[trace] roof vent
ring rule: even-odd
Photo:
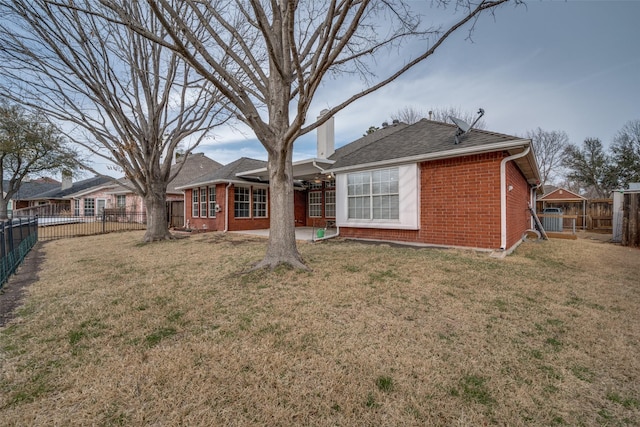
[[[385,128],[389,126],[388,121],[387,123],[386,121],[382,123],[382,127]]]
[[[456,144],[460,144],[462,137],[466,135],[480,119],[484,115],[484,111],[481,107],[478,112],[478,116],[475,120],[471,125],[468,124],[464,121],[455,117],[449,116],[450,120],[457,126],[457,130],[454,139]]]

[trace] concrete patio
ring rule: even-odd
[[[323,240],[318,237],[318,232],[319,228],[313,227],[296,227],[295,230],[296,236],[296,240],[301,241],[306,241],[310,242],[312,241]],[[269,237],[269,229],[261,229],[257,230],[253,230],[231,231],[233,233],[257,236],[265,237]],[[329,229],[322,229],[324,233],[324,238],[335,236],[337,233],[337,228],[331,228]]]

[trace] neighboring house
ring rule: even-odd
[[[397,123],[365,136],[334,151],[333,117],[318,129],[318,154],[316,158],[294,162],[294,178],[301,184],[295,193],[295,225],[322,226],[335,223],[343,237],[443,246],[510,250],[520,242],[525,231],[533,227],[529,207],[534,205],[540,178],[530,140],[497,133],[473,129],[456,144],[454,138],[457,128],[453,125],[424,119],[412,125]],[[188,223],[195,228],[219,230],[235,230],[267,228],[269,215],[278,214],[269,210],[268,175],[265,162],[243,158],[220,169],[213,174],[179,188],[185,190],[186,216]]]
[[[51,190],[55,189],[60,187],[61,183],[50,178],[37,178],[39,179],[28,180],[24,180],[21,184],[19,189],[8,202],[7,208],[10,216],[12,211],[12,210],[24,208],[29,206],[29,202],[26,200],[36,195]],[[8,181],[5,180],[4,186],[5,190],[9,185]]]
[[[71,182],[69,177],[65,177],[62,184],[57,184],[56,188],[22,199],[23,202],[27,202],[29,207],[39,209],[29,209],[29,214],[38,213],[55,213],[66,212],[74,216],[87,217],[101,216],[106,208],[115,214],[122,211],[136,214],[139,221],[144,221],[146,211],[143,199],[128,188],[126,178],[116,181],[112,178],[104,177],[95,177],[76,182]],[[219,168],[221,164],[207,157],[202,152],[184,157],[178,158],[175,167],[184,161],[184,165],[174,180],[167,187],[167,198],[168,218],[171,226],[182,226],[184,222],[184,195],[182,191],[176,190],[176,186]]]
[[[20,203],[28,205],[14,212],[22,216],[35,214],[42,215],[66,213],[74,214],[74,208],[77,207],[73,200],[74,195],[89,192],[96,188],[108,188],[112,183],[112,179],[107,177],[101,177],[97,176],[76,182],[71,182],[71,177],[64,176],[61,184],[50,190],[34,194],[27,197],[20,197]],[[87,202],[87,210],[91,204]],[[93,207],[95,215],[95,204]]]

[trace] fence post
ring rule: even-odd
[[[0,287],[1,289],[7,279],[8,275],[8,263],[6,247],[6,221],[2,220],[0,223],[0,250],[1,254],[0,271]]]
[[[104,234],[106,231],[106,209],[103,209],[102,212],[102,233]]]

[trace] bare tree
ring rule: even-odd
[[[12,100],[41,111],[61,123],[68,138],[86,149],[95,158],[101,158],[121,168],[132,190],[144,199],[147,212],[147,230],[143,240],[151,241],[171,238],[166,215],[166,186],[179,171],[180,167],[171,168],[174,152],[179,143],[187,141],[186,155],[203,139],[212,127],[224,120],[215,86],[193,71],[178,53],[148,39],[115,22],[113,12],[94,1],[80,0],[59,4],[45,0],[1,0],[0,49],[2,88]],[[132,20],[144,23],[147,30],[157,40],[169,41],[168,32],[144,2],[122,1],[119,7]],[[207,41],[208,34],[197,30],[198,24],[187,20],[183,23],[193,29],[189,34]]]
[[[559,175],[563,160],[563,155],[569,143],[568,135],[563,131],[546,131],[539,128],[527,132],[526,137],[532,141],[536,159],[540,170],[542,185],[551,184]]]
[[[27,176],[43,172],[56,172],[69,171],[75,169],[79,166],[77,153],[69,147],[58,129],[47,121],[46,117],[36,114],[31,114],[16,105],[0,105],[0,221],[8,218],[8,203],[19,190]]]
[[[476,120],[477,116],[472,113],[463,111],[461,108],[455,107],[436,107],[425,110],[411,106],[406,106],[391,115],[392,120],[397,120],[404,123],[411,124],[415,123],[425,118],[436,121],[453,124],[451,117],[461,119],[470,124]],[[481,129],[485,129],[485,123],[483,119],[479,119],[473,128]]]
[[[345,0],[341,1],[291,0],[247,0],[202,2],[194,0],[146,0],[172,38],[170,43],[149,30],[146,23],[130,17],[120,0],[100,0],[120,13],[122,22],[140,33],[179,52],[205,78],[216,86],[237,110],[240,119],[250,127],[267,151],[272,212],[278,213],[270,216],[270,235],[265,257],[255,268],[285,263],[297,267],[305,268],[295,243],[292,160],[293,145],[297,138],[313,130],[351,103],[387,85],[432,55],[450,35],[467,24],[473,26],[482,12],[489,11],[511,0],[436,0],[434,4],[456,6],[456,20],[438,28],[425,27],[420,20],[420,15],[411,10],[411,2],[399,0]],[[307,121],[310,106],[320,86],[330,77],[345,73],[358,73],[364,77],[364,88],[352,94],[348,94],[319,119]],[[410,39],[422,39],[424,50],[400,62],[389,74],[379,77],[370,72],[372,64],[388,52],[385,48],[398,47]],[[222,62],[221,55],[229,53],[230,61]],[[208,33],[203,41],[200,29]]]
[[[453,124],[451,117],[457,118],[462,120],[469,124],[474,123],[478,116],[471,112],[465,111],[458,107],[441,107],[431,108],[428,113],[428,119]],[[472,126],[477,129],[485,129],[486,125],[483,119],[480,119]]]
[[[391,115],[391,120],[397,120],[403,123],[409,124],[413,124],[419,121],[424,118],[427,118],[428,114],[423,110],[410,106],[405,106],[397,111]]]

